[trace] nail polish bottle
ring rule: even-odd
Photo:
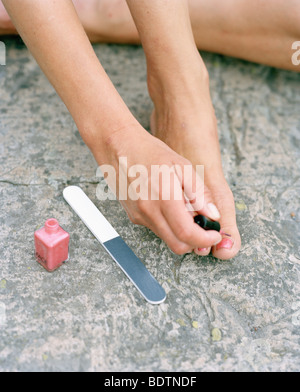
[[[51,272],[59,268],[64,262],[68,260],[69,250],[69,241],[70,237],[68,233],[63,230],[60,226],[57,220],[53,219],[46,220],[46,222],[44,227],[36,231],[34,236],[35,238],[35,244],[36,256],[37,260],[47,271]]]

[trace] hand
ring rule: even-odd
[[[105,150],[101,152],[96,148],[92,149],[96,159],[100,165],[108,164],[113,166],[117,175],[117,186],[108,182],[112,190],[116,192],[131,221],[136,224],[148,227],[165,242],[174,253],[181,255],[191,252],[196,248],[207,248],[215,245],[222,240],[222,236],[216,231],[205,231],[195,224],[193,218],[195,214],[202,214],[214,220],[219,220],[220,216],[216,208],[211,202],[212,198],[209,191],[205,186],[202,180],[196,173],[190,162],[179,155],[158,139],[152,136],[140,126],[133,126],[116,133],[106,139]],[[170,168],[171,175],[164,182],[156,181],[151,171],[155,165],[161,167]],[[121,192],[119,181],[122,177],[126,185],[126,192]],[[142,168],[138,172],[138,192],[135,185],[137,173],[133,168]],[[147,189],[142,198],[137,197],[143,193],[140,188]],[[193,206],[194,214],[189,211],[187,205]],[[163,190],[170,193],[168,198],[164,197]],[[123,166],[126,161],[127,167]]]

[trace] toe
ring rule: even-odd
[[[196,255],[201,256],[208,256],[210,254],[211,250],[211,248],[197,248],[199,249],[195,249],[194,251]]]
[[[223,238],[221,242],[213,248],[213,256],[221,260],[228,260],[233,258],[239,253],[241,246],[241,240],[240,235],[236,227],[232,226],[229,228],[227,228],[226,233],[229,232],[233,234],[227,235],[223,235]]]
[[[221,218],[220,222],[221,226],[221,231],[223,238],[221,242],[215,246],[213,248],[212,252],[215,257],[221,260],[226,260],[234,258],[240,250],[241,246],[241,239],[239,231],[237,226],[236,219],[235,202],[232,193],[226,182],[222,187],[218,187],[218,193],[214,193],[214,198],[217,206],[221,214]]]

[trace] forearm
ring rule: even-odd
[[[77,16],[71,0],[2,0],[22,38],[63,101],[72,115],[85,142],[90,146],[102,143],[101,139],[108,137],[108,133],[121,129],[129,122],[135,120],[112,84],[97,58]]]

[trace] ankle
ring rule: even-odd
[[[192,100],[198,101],[200,91],[202,96],[206,95],[210,96],[209,85],[209,74],[200,56],[193,63],[193,67],[187,62],[183,62],[175,66],[166,67],[165,65],[160,67],[154,67],[148,64],[148,86],[149,94],[154,104],[157,111],[164,105],[171,106],[176,102],[183,104],[191,105]]]
[[[177,117],[184,113],[186,116],[189,112],[193,118],[200,108],[208,113],[214,111],[210,93],[209,76],[205,67],[202,68],[198,68],[197,71],[180,73],[174,75],[170,78],[166,78],[162,80],[160,76],[149,71],[148,76],[148,84],[149,94],[153,102],[155,109],[156,119],[165,119],[168,117],[173,116]]]

